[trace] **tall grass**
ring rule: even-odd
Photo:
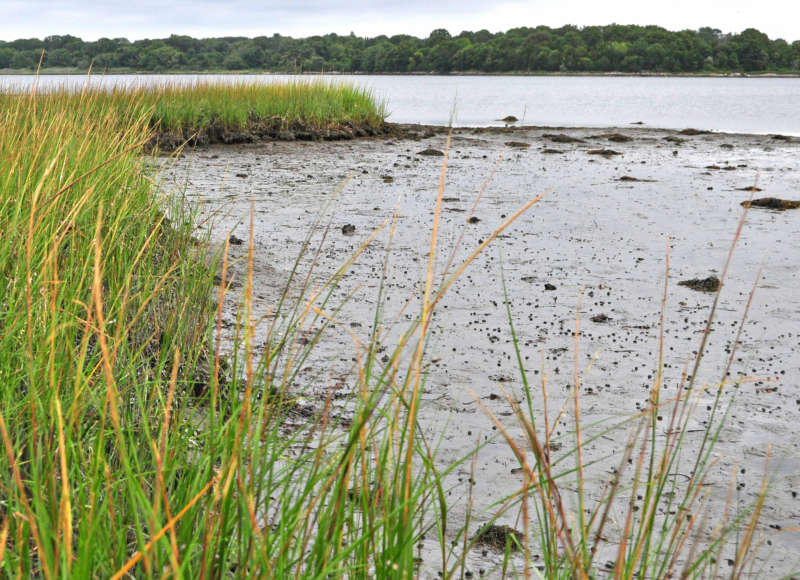
[[[443,463],[419,425],[429,324],[437,307],[471,262],[540,198],[532,199],[489,237],[461,264],[449,264],[437,283],[438,231],[446,165],[442,168],[420,309],[399,340],[389,343],[380,308],[368,342],[355,341],[350,379],[312,408],[296,398],[304,384],[301,371],[326,333],[341,332],[334,294],[339,281],[380,232],[375,231],[325,285],[315,285],[299,260],[270,316],[266,341],[257,344],[253,305],[253,238],[249,240],[248,268],[231,360],[222,358],[220,342],[229,275],[227,247],[220,257],[216,304],[212,300],[213,269],[205,268],[207,247],[191,237],[191,217],[178,205],[165,210],[155,197],[138,152],[149,136],[158,106],[185,112],[192,102],[182,93],[113,92],[4,97],[0,120],[0,227],[5,237],[0,249],[0,442],[0,576],[58,578],[411,578],[418,572],[417,546],[424,534],[440,540],[439,561],[425,563],[448,578],[464,575],[465,552],[476,540],[464,522],[453,521],[443,481],[470,456]],[[648,503],[622,532],[614,575],[664,577],[680,563],[692,576],[707,572],[713,547],[695,551],[694,525],[675,526],[658,516],[682,440],[672,438],[661,451],[652,437],[630,444],[623,460],[638,458],[633,479],[614,481],[600,511],[574,519],[563,477],[582,476],[583,468],[552,463],[546,451],[551,424],[529,403],[527,413],[511,402],[531,449],[525,450],[509,438],[527,474],[525,487],[497,509],[496,518],[521,505],[525,514],[523,575],[532,575],[530,545],[546,546],[546,577],[594,577],[594,543],[605,534],[608,507],[646,484]],[[674,404],[673,422],[679,434],[691,410],[689,393],[669,403],[659,400],[657,388],[635,434],[652,432],[655,411]],[[700,468],[677,517],[697,514],[696,502],[704,477]],[[204,87],[238,110],[250,109],[225,90]],[[718,538],[753,525],[733,517]],[[379,228],[388,232],[387,261],[396,221],[390,218]],[[332,402],[342,393],[350,400],[346,416]],[[198,117],[176,115],[169,123],[194,122]],[[303,253],[319,257],[308,236]],[[579,457],[586,435],[568,456]],[[453,549],[452,538],[461,538],[463,551]],[[579,399],[575,396],[575,420],[580,425]],[[387,292],[382,278],[377,304]]]

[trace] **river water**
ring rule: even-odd
[[[59,86],[82,87],[88,82],[95,86],[132,85],[170,83],[190,83],[200,80],[218,82],[248,81],[269,83],[301,79],[320,79],[351,83],[368,88],[379,98],[385,100],[393,122],[446,125],[451,119],[456,126],[486,126],[503,124],[499,119],[512,115],[520,119],[520,124],[543,126],[588,127],[622,127],[641,122],[645,127],[676,129],[690,127],[723,132],[800,135],[800,78],[686,77],[507,76],[361,75],[100,75],[89,78],[84,76],[51,75],[38,78],[40,88]],[[27,89],[37,80],[34,76],[7,75],[0,77],[0,87]]]

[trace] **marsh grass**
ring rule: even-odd
[[[254,246],[251,222],[246,278],[229,361],[221,355],[223,312],[230,270],[227,244],[218,260],[220,278],[213,303],[213,269],[206,268],[207,247],[192,237],[192,218],[177,204],[164,213],[165,200],[157,200],[138,151],[151,136],[154,113],[171,126],[207,121],[191,98],[161,91],[57,93],[4,98],[0,118],[0,281],[0,440],[0,576],[11,578],[409,578],[418,573],[418,545],[425,534],[439,541],[438,561],[424,564],[450,578],[463,576],[466,553],[472,546],[467,523],[453,520],[445,482],[455,469],[474,460],[474,453],[443,463],[418,418],[426,381],[426,352],[432,315],[451,287],[481,252],[541,198],[533,197],[460,264],[451,258],[442,270],[437,262],[446,160],[442,169],[430,235],[429,260],[416,316],[394,341],[379,307],[367,341],[353,337],[353,361],[348,379],[307,412],[297,399],[306,387],[299,373],[327,333],[342,333],[337,284],[381,232],[387,233],[386,266],[397,221],[389,217],[330,279],[319,285],[311,275],[322,251],[310,233],[282,294],[267,319],[254,320]],[[630,505],[642,485],[648,498],[642,511],[629,510],[613,572],[616,577],[664,577],[681,565],[692,576],[705,575],[722,540],[738,529],[751,536],[759,512],[729,518],[710,547],[696,548],[708,457],[701,455],[690,486],[681,487],[676,520],[659,514],[683,443],[681,435],[693,410],[692,388],[672,401],[661,401],[655,384],[649,410],[627,422],[636,427],[601,506],[585,517],[582,448],[594,435],[581,430],[578,388],[574,401],[575,467],[551,460],[548,451],[553,418],[539,416],[521,363],[528,407],[509,403],[525,432],[528,450],[508,438],[526,473],[525,486],[494,511],[494,520],[521,508],[524,522],[521,575],[534,575],[531,545],[544,551],[545,577],[595,577],[595,545],[604,534],[611,505]],[[241,112],[255,106],[230,97],[248,94],[209,86],[196,89]],[[671,435],[657,447],[655,413],[671,408]],[[580,516],[568,501],[569,485],[578,477]],[[743,541],[734,570],[742,570],[750,543]],[[622,468],[632,458],[636,464],[632,479],[623,480]],[[341,394],[349,400],[346,416],[333,402]],[[385,269],[376,296],[378,305],[386,295]],[[267,324],[266,341],[256,341],[257,324]],[[717,427],[709,427],[708,449],[718,437]],[[515,568],[508,554],[502,570]],[[312,258],[307,272],[302,257]]]

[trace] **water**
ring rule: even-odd
[[[344,81],[368,88],[387,101],[391,122],[446,125],[453,114],[454,125],[465,126],[503,125],[500,119],[512,114],[528,125],[578,127],[624,127],[639,121],[649,127],[677,129],[691,127],[716,131],[761,134],[777,133],[800,136],[800,78],[731,78],[538,76],[387,76],[365,75],[310,76],[264,75],[133,75],[81,76],[54,75],[39,77],[39,88],[67,85],[78,89],[88,82],[94,86],[147,85],[167,82],[188,83],[198,80],[276,82],[299,78]],[[0,87],[29,88],[35,80],[33,76],[7,75],[0,78]]]

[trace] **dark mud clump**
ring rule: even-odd
[[[585,143],[585,140],[579,138],[573,137],[562,133],[560,134],[543,134],[543,138],[549,139],[550,141],[558,143]]]
[[[513,148],[526,148],[530,147],[530,144],[525,142],[517,141],[510,141],[508,142],[504,142],[505,146]]]
[[[789,136],[778,134],[775,134],[770,136],[773,140],[777,140],[781,141],[790,142],[792,141],[792,138]]]
[[[602,148],[604,149],[599,149],[589,150],[587,153],[590,155],[600,155],[606,157],[610,157],[620,155],[623,153],[610,149]]]
[[[757,207],[781,211],[800,208],[800,201],[796,200],[787,200],[771,197],[766,197],[757,199],[745,201],[740,204],[744,207]]]
[[[510,551],[515,551],[519,549],[524,539],[523,534],[509,526],[503,525],[487,524],[480,528],[476,533],[473,539],[476,545],[489,548],[499,552],[504,552],[507,546]]]
[[[428,148],[421,151],[417,152],[417,155],[424,156],[444,156],[443,152],[439,150],[431,148]]]
[[[679,137],[674,136],[670,135],[663,138],[665,141],[677,144],[681,144],[686,142],[686,140]]]
[[[655,180],[646,179],[642,179],[627,175],[624,175],[617,179],[619,180],[616,181],[625,182],[655,182]]]
[[[738,187],[738,191],[745,191],[760,192],[764,191],[762,189],[756,186],[747,186],[739,188]]]
[[[605,133],[594,136],[594,138],[602,139],[606,139],[610,141],[620,143],[633,141],[632,137],[619,133]]]
[[[679,130],[679,134],[684,135],[691,136],[702,135],[711,133],[711,131],[705,130],[701,130],[693,128],[687,128],[680,131]]]
[[[602,324],[602,323],[606,323],[611,320],[609,316],[605,314],[601,313],[593,316],[590,319],[592,322]]]
[[[547,291],[554,291],[558,288],[556,286],[551,283],[545,283],[544,285],[544,289]]]
[[[481,221],[479,217],[475,216],[472,216],[468,218],[467,222],[471,224],[476,224],[480,222]]]
[[[341,230],[343,235],[350,236],[354,234],[356,229],[355,225],[351,224],[345,224],[342,228]]]
[[[559,154],[563,153],[563,151],[556,149],[550,148],[546,148],[542,150],[542,154]]]
[[[507,123],[515,123],[519,121],[519,119],[512,115],[510,115],[498,120]]]
[[[695,291],[710,292],[715,292],[719,290],[721,283],[717,277],[712,275],[704,279],[691,279],[678,282],[678,285],[687,287]]]

